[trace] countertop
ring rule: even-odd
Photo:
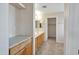
[[[17,35],[17,36],[9,38],[9,48],[11,48],[25,41],[29,39],[32,39],[32,36],[22,35]]]
[[[40,35],[44,33],[44,31],[40,31],[35,33],[35,38],[36,38]]]

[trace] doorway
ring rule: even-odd
[[[48,39],[53,39],[54,38],[56,42],[56,18],[49,18],[47,19],[48,21]]]

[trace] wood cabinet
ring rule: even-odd
[[[27,40],[29,41],[25,41],[9,49],[9,54],[12,55],[32,55],[33,48],[32,47],[32,39]],[[37,38],[36,36],[35,43],[35,48],[38,49],[39,49],[39,48],[43,42],[44,40],[44,33],[41,33]]]
[[[44,33],[40,34],[37,38],[36,36],[35,43],[35,50],[39,49],[44,40]]]
[[[42,44],[44,40],[44,32],[43,34],[41,34],[40,40],[41,38],[40,42],[41,40],[40,44]]]
[[[38,36],[35,40],[35,49],[39,48],[38,47]]]
[[[9,54],[12,55],[32,55],[32,40],[29,39],[29,41],[25,41],[19,44],[14,47],[9,49]]]
[[[32,42],[28,44],[27,44],[25,48],[27,49],[25,49],[26,55],[32,55]]]
[[[24,48],[17,53],[14,55],[25,55],[25,48]]]
[[[37,40],[38,44],[37,43],[38,47],[39,48],[41,44],[41,39],[42,41],[41,36],[41,35],[37,38],[38,42]]]

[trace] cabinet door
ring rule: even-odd
[[[37,40],[38,41],[38,45],[37,43],[39,49],[40,45],[40,35]]]
[[[41,48],[40,47],[43,42],[44,38],[44,34],[42,34],[38,36],[35,40],[35,49]]]
[[[42,43],[42,35],[40,35],[40,47]]]
[[[44,38],[44,34],[40,34],[42,35],[38,36],[37,41],[38,41],[37,46],[38,44],[38,49],[40,47],[43,42]]]
[[[28,55],[32,55],[32,43],[29,43],[26,48],[26,54]]]
[[[44,40],[44,34],[41,34],[40,39],[41,43],[39,44],[42,44]]]
[[[39,48],[38,47],[38,38],[36,38],[35,41],[35,49]]]

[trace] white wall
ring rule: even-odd
[[[20,35],[20,29],[21,25],[20,27],[21,21],[21,13],[20,9],[10,4],[9,5],[9,25],[8,23],[9,29],[9,37],[14,37],[12,36]]]
[[[26,9],[22,9],[21,12],[21,17],[20,20],[21,18],[20,22],[21,20],[20,27],[20,33],[24,35],[32,34],[33,32],[33,4],[32,3],[28,3],[26,6]]]
[[[46,27],[48,26],[48,25],[47,21],[48,22],[47,18],[55,18],[56,16],[56,42],[60,42],[63,43],[64,41],[64,12],[61,12],[57,13],[45,14],[44,18],[46,22],[45,22],[45,29],[46,29],[47,29],[47,30],[44,31],[47,32],[45,33],[46,35],[46,39],[47,41],[48,32],[47,31],[49,30],[47,28]]]
[[[33,5],[31,3],[27,3],[25,4],[26,8],[24,9],[20,9],[11,5],[9,5],[9,37],[12,37],[18,35],[32,35],[33,33]]]
[[[56,31],[57,38],[56,42],[64,43],[64,12],[62,15],[58,15],[58,19],[57,17],[58,21],[57,19],[57,24],[56,27],[57,25],[56,29],[57,33]]]
[[[9,6],[9,37],[12,37],[16,35],[16,25],[15,27],[16,19],[16,10],[14,6],[10,5]]]
[[[79,44],[79,12],[78,14],[79,10],[79,4],[75,4],[71,3],[73,4],[65,4],[65,43],[66,41],[65,46],[65,54],[76,55],[78,54]]]
[[[21,20],[22,22],[21,15],[21,9],[16,8],[16,20],[15,24],[16,28],[16,35],[21,35],[20,31],[21,31],[20,27],[21,29]]]
[[[0,3],[0,54],[3,55],[1,54],[5,55],[8,54],[8,46],[9,42],[8,37],[8,9],[9,7],[7,3]]]

